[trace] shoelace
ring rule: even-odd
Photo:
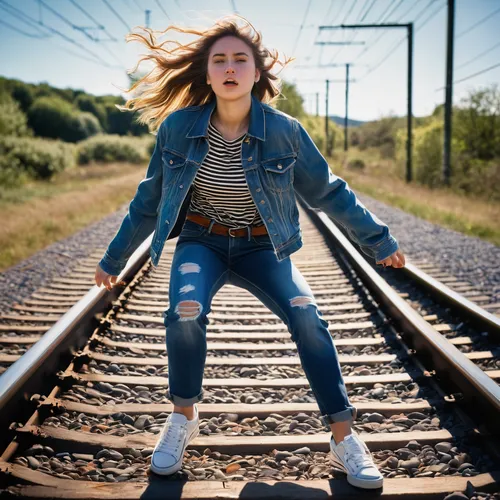
[[[160,442],[158,446],[158,450],[162,452],[170,451],[175,443],[175,452],[177,452],[182,441],[182,435],[186,433],[186,425],[181,424],[177,424],[170,422],[166,431],[161,437]],[[181,431],[184,430],[184,433]]]
[[[371,458],[362,445],[354,439],[350,439],[346,441],[345,440],[344,444],[346,460],[353,463],[358,468],[363,466],[367,467],[374,466]]]

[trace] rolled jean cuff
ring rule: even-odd
[[[349,421],[353,422],[357,417],[357,412],[356,408],[351,406],[344,410],[336,413],[331,414],[327,414],[320,417],[320,419],[323,423],[328,431],[330,431],[330,424],[333,423],[345,421]]]
[[[200,393],[196,396],[189,398],[185,398],[171,394],[170,390],[167,391],[167,393],[166,397],[171,401],[177,406],[191,406],[196,403],[202,400],[204,395],[204,390],[202,389]]]

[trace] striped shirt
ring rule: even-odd
[[[194,179],[192,197],[190,202],[189,211],[197,213],[213,219],[219,223],[231,227],[239,227],[249,225],[263,225],[262,219],[250,194],[242,166],[241,155],[242,143],[247,133],[236,139],[229,141],[225,140],[222,135],[209,121],[208,130],[209,150]]]

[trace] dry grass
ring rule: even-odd
[[[139,183],[145,174],[144,168],[136,165],[121,164],[95,165],[64,172],[49,182],[35,182],[11,192],[2,194],[2,200],[0,204],[0,215],[3,223],[0,227],[0,272],[21,261],[49,245],[70,235],[113,212],[132,199]],[[110,242],[104,241],[103,247]]]
[[[0,192],[0,215],[2,222],[0,226],[0,273],[49,245],[72,234],[112,213],[132,199],[145,173],[145,167],[128,164],[117,163],[105,165],[90,165],[63,172],[49,182],[34,182],[12,191]],[[346,157],[342,152],[330,159],[333,172],[345,179],[355,192],[359,191],[434,223],[471,235],[479,237],[500,246],[500,204],[464,197],[445,189],[432,190],[415,184],[408,185],[394,174],[395,168],[394,162],[379,159],[377,153],[350,151]],[[348,158],[362,158],[367,166],[362,173],[345,167]],[[113,235],[109,235],[109,241],[103,241],[103,247],[108,244]]]
[[[424,219],[469,235],[478,237],[500,246],[500,203],[477,199],[458,194],[446,188],[432,189],[413,183],[409,184],[399,178],[395,173],[396,168],[392,160],[381,160],[376,152],[359,152],[354,150],[347,153],[339,153],[330,160],[332,171],[347,181],[354,191],[358,191]],[[361,171],[347,168],[348,161],[354,158],[358,158],[364,160],[365,168]]]

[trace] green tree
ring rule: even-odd
[[[453,134],[461,146],[461,151],[467,151],[474,158],[489,160],[500,156],[500,92],[496,83],[489,88],[470,91],[468,96],[462,99],[459,104],[453,111]]]

